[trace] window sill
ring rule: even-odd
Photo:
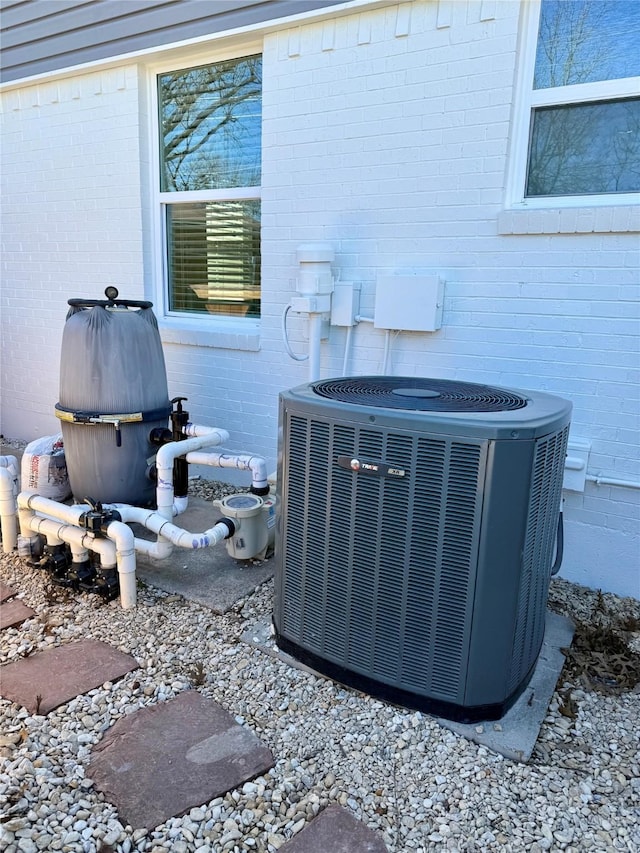
[[[214,324],[198,320],[192,321],[188,319],[158,318],[160,336],[163,343],[178,344],[188,346],[204,347],[250,351],[258,351],[260,348],[259,321],[228,322],[218,321]]]
[[[602,206],[527,208],[504,210],[498,216],[498,233],[504,235],[529,234],[542,234],[615,233],[636,232],[640,231],[640,206],[632,205]]]

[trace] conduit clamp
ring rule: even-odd
[[[155,421],[168,418],[171,411],[170,406],[145,412],[107,414],[103,413],[69,410],[57,403],[55,407],[55,414],[57,418],[64,422],[80,424],[110,424],[115,427],[116,445],[121,447],[121,425],[127,423],[138,423],[146,421]]]

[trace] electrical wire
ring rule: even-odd
[[[287,332],[287,317],[292,305],[288,304],[284,309],[281,322],[283,341],[288,355],[295,361],[305,361],[309,359],[309,354],[301,355],[294,353],[289,344]]]

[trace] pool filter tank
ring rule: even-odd
[[[154,503],[156,485],[153,478],[153,463],[157,447],[149,441],[152,430],[166,429],[171,409],[168,394],[165,363],[156,319],[151,302],[120,300],[116,288],[110,287],[105,290],[106,300],[71,299],[62,338],[60,377],[60,396],[55,415],[62,421],[62,431],[70,484],[75,500],[81,502],[88,498],[104,503],[126,503],[148,507]]]

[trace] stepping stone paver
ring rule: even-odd
[[[138,711],[119,720],[105,735],[102,741],[94,748],[87,775],[110,802],[116,806],[122,823],[149,830],[170,818],[179,816],[266,772],[275,764],[272,753],[250,730],[237,724],[232,715],[215,702],[191,689],[171,700]]]
[[[378,833],[371,830],[340,806],[333,805],[326,808],[292,840],[280,848],[280,853],[388,853],[388,849]]]
[[[6,584],[2,581],[0,581],[0,603],[14,597],[17,593],[10,586]]]
[[[0,630],[4,630],[12,627],[16,627],[26,620],[36,615],[34,611],[17,598],[0,603]]]
[[[97,687],[108,681],[116,680],[138,667],[137,661],[132,657],[100,641],[86,639],[35,653],[17,661],[0,667],[0,695],[25,707],[31,713],[45,714],[79,695]]]

